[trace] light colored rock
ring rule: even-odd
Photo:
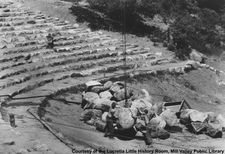
[[[130,107],[130,110],[132,114],[132,117],[136,118],[138,116],[138,112],[139,110],[135,107]]]
[[[180,115],[180,119],[187,121],[190,119],[190,114],[195,111],[197,110],[191,109],[186,109],[182,111]]]
[[[86,104],[89,105],[90,105],[94,103],[94,100],[99,99],[99,95],[97,93],[91,92],[87,92],[83,94],[83,102],[84,100]]]
[[[91,120],[86,121],[86,123],[93,126],[95,122],[95,119],[93,118],[89,119]]]
[[[69,94],[69,95],[64,97],[65,101],[73,103],[80,104],[82,103],[82,96],[78,94]]]
[[[191,60],[198,61],[198,62],[202,62],[205,56],[201,53],[195,50],[191,50],[193,51],[189,54]]]
[[[162,129],[166,126],[166,122],[162,117],[158,116],[157,116],[153,118],[152,118],[149,123],[153,126],[157,126],[155,127],[160,128]]]
[[[144,110],[147,110],[145,109],[150,110],[152,106],[150,102],[149,102],[144,99],[136,99],[138,100],[134,100],[132,103],[131,108],[135,108],[138,109],[138,110],[140,113],[144,113]]]
[[[206,113],[208,117],[208,121],[210,122],[214,122],[218,120],[216,120],[217,116],[214,112],[206,112]]]
[[[17,154],[24,154],[28,153],[27,149],[19,149],[17,152]]]
[[[79,26],[79,24],[74,24],[73,27],[78,28]]]
[[[118,106],[123,107],[125,107],[125,105],[128,105],[126,106],[131,107],[132,103],[132,100],[128,99],[127,102],[127,104],[124,103],[126,103],[126,100],[124,100],[116,102]]]
[[[99,93],[103,91],[105,91],[105,90],[104,86],[93,86],[91,89],[92,92]]]
[[[220,113],[216,118],[217,122],[218,120],[221,125],[223,129],[224,127],[225,129],[225,119]]]
[[[109,88],[110,90],[110,88],[113,84],[113,82],[112,81],[108,81],[104,84],[104,88],[108,90]]]
[[[89,81],[84,84],[88,87],[95,86],[103,85],[99,82],[97,81],[96,81]]]
[[[137,117],[136,123],[140,123],[141,125],[145,126],[145,121],[138,118]]]
[[[160,115],[161,118],[162,116],[162,118],[166,123],[168,126],[177,126],[179,122],[179,120],[176,115],[176,113],[171,111],[170,109],[167,109],[163,111]]]
[[[114,97],[117,101],[120,101],[125,99],[125,89],[120,89],[120,90],[114,93]],[[127,96],[128,99],[129,97]],[[129,95],[127,94],[127,95]]]
[[[97,109],[104,110],[110,107],[113,101],[110,100],[105,98],[101,98],[94,100],[94,104],[93,108]]]
[[[104,91],[105,92],[101,92],[99,95],[101,99],[102,98],[111,99],[113,97],[112,94],[108,91]]]
[[[120,108],[116,108],[116,111],[114,115],[117,119],[118,117],[118,123],[122,128],[127,129],[131,128],[135,123],[135,119],[133,117],[130,109],[128,108],[118,107]]]
[[[191,121],[196,122],[194,121],[204,122],[207,118],[208,117],[207,113],[205,113],[198,111],[194,111],[190,113],[190,117]]]
[[[117,84],[113,84],[110,89],[110,91],[112,91],[114,93],[118,93],[122,87]]]
[[[151,108],[151,112],[157,114],[155,115],[159,115],[165,110],[164,103],[164,102],[157,102],[159,103],[155,103]]]
[[[222,131],[223,126],[221,124],[219,121],[215,121],[213,122],[208,122],[208,123],[213,129],[217,130]]]

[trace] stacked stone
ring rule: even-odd
[[[118,81],[114,82],[109,81],[103,84],[97,81],[90,81],[86,83],[87,87],[86,91],[83,92],[83,99],[82,106],[84,110],[81,116],[81,120],[90,125],[96,126],[97,129],[103,131],[106,124],[106,116],[107,116],[112,103],[115,102],[116,104],[115,112],[113,116],[117,120],[114,123],[116,129],[117,127],[117,133],[123,132],[126,135],[126,131],[135,131],[134,135],[139,131],[143,132],[146,128],[154,126],[156,132],[156,128],[160,130],[160,135],[153,131],[153,133],[149,132],[154,138],[158,137],[164,139],[169,138],[169,133],[166,131],[164,129],[166,125],[173,126],[177,125],[178,121],[176,117],[175,113],[169,110],[165,110],[162,103],[158,103],[153,105],[152,98],[146,90],[142,89],[140,94],[139,94],[130,88],[127,88],[127,98],[125,101],[125,91],[124,84]],[[147,117],[147,121],[145,117]],[[98,128],[101,127],[101,129]]]

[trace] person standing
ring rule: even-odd
[[[114,136],[114,127],[113,125],[115,120],[116,120],[114,116],[116,104],[114,101],[113,103],[112,103],[107,116],[106,119],[105,136],[104,134],[104,138],[105,137],[113,138]]]

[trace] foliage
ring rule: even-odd
[[[164,23],[169,24],[169,29],[168,33],[172,38],[172,42],[167,42],[172,50],[174,46],[176,53],[179,58],[183,59],[187,58],[192,47],[193,48],[204,53],[209,53],[211,49],[220,48],[221,46],[221,42],[225,41],[225,36],[224,32],[225,26],[225,0],[87,0],[92,8],[96,9],[103,12],[113,19],[123,21],[125,16],[128,21],[130,25],[138,15],[136,14],[143,14],[144,16],[152,18],[154,15],[159,14],[163,17]],[[124,14],[124,9],[126,10]]]
[[[223,11],[225,4],[225,0],[198,0],[197,2],[199,7],[202,8],[207,8],[215,11],[219,13],[223,12],[224,10]]]
[[[135,10],[135,8],[136,0],[87,0],[89,3],[91,8],[93,8],[103,12],[110,17],[117,20],[122,20],[124,15],[127,19],[128,18],[134,14]],[[127,11],[124,11],[125,10]]]
[[[203,9],[199,14],[195,16],[191,16],[190,14],[186,14],[186,15],[179,18],[175,21],[171,27],[172,27],[173,34],[173,39],[177,49],[181,52],[180,50],[181,48],[185,56],[188,52],[190,47],[198,50],[204,53],[209,53],[211,48],[220,47],[220,43],[224,37],[219,35],[220,33],[216,27],[217,24],[221,24],[218,16],[215,12],[215,11],[207,9]]]

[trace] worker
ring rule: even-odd
[[[47,40],[47,48],[53,49],[54,45],[54,41],[53,34],[50,33],[46,36]]]
[[[116,102],[114,102],[112,103],[107,116],[106,119],[105,136],[104,134],[104,138],[105,137],[113,138],[114,136],[114,128],[113,123],[114,123],[116,119],[114,115],[116,106]]]
[[[7,104],[5,100],[7,99],[5,98],[3,98],[0,103],[0,111],[2,118],[5,122],[8,122],[9,121],[9,117],[7,108]]]
[[[145,114],[144,116],[145,120],[146,132],[144,135],[146,145],[148,145],[152,144],[153,141],[152,138],[151,134],[152,130],[151,126],[150,121],[155,115],[155,113],[150,111],[151,110],[144,110]]]

